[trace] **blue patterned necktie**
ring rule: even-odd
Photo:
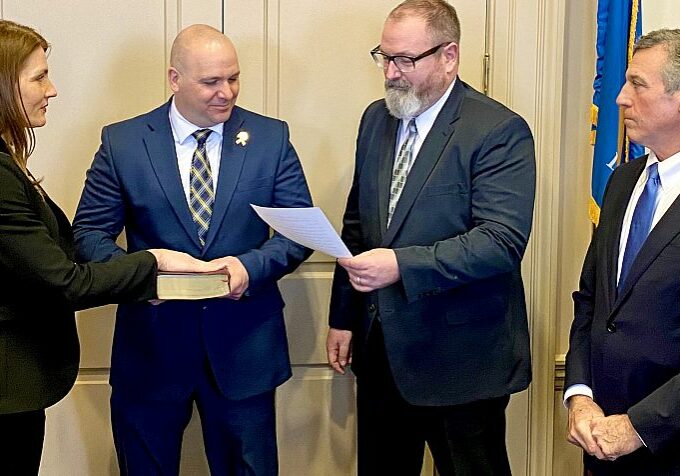
[[[408,131],[407,136],[401,147],[394,163],[390,191],[387,221],[388,228],[390,223],[404,186],[409,172],[413,162],[413,148],[417,135],[417,129],[415,119],[411,119],[408,125]]]
[[[201,246],[205,246],[205,238],[209,228],[212,212],[214,200],[214,195],[212,175],[210,166],[206,152],[206,142],[212,131],[209,129],[200,129],[191,134],[197,140],[197,146],[193,155],[190,176],[190,207],[193,219],[196,224],[199,239]]]
[[[658,163],[654,163],[648,167],[647,178],[644,189],[637,202],[633,215],[624,253],[619,280],[618,289],[621,289],[624,284],[631,267],[650,231],[657,203],[657,198],[661,183],[658,172]]]

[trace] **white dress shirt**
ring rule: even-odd
[[[173,99],[169,111],[169,118],[173,135],[181,181],[188,204],[190,203],[190,173],[193,155],[197,146],[197,142],[192,135],[196,130],[205,129],[197,126],[188,121],[178,110]],[[224,124],[221,123],[208,128],[213,131],[208,138],[206,145],[206,152],[208,160],[210,164],[213,183],[213,190],[217,190],[217,183],[219,172],[221,155],[223,130]]]

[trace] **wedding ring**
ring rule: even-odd
[[[361,285],[361,279],[358,275],[356,278],[356,284]]]

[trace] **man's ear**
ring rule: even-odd
[[[442,47],[442,53],[446,61],[447,65],[457,68],[459,63],[459,47],[458,43],[454,42],[449,42],[446,46]]]
[[[174,67],[170,67],[168,70],[168,80],[171,90],[176,93],[177,92],[179,88],[178,83],[180,75],[180,74]]]

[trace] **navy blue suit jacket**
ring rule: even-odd
[[[586,464],[604,471],[611,470],[613,474],[680,474],[680,454],[677,450],[680,444],[680,200],[676,200],[652,230],[631,267],[623,288],[617,293],[617,274],[620,237],[625,211],[634,187],[646,164],[646,158],[640,158],[615,169],[608,184],[598,226],[585,258],[578,291],[574,293],[575,315],[571,330],[569,351],[567,355],[565,388],[575,384],[586,384],[592,388],[595,402],[601,406],[606,415],[627,413],[636,429],[648,447],[610,463],[587,458]]]
[[[506,395],[527,388],[531,378],[528,328],[520,265],[531,229],[535,182],[534,143],[527,124],[516,114],[458,80],[419,151],[388,229],[386,225],[390,183],[399,121],[389,114],[383,99],[370,105],[363,115],[357,141],[355,173],[346,208],[342,236],[353,255],[378,247],[395,249],[402,280],[390,286],[367,294],[354,291],[343,268],[336,267],[331,302],[330,327],[353,330],[353,369],[361,383],[362,352],[371,323],[380,315],[388,360],[399,391],[409,403],[419,405],[452,405]]]
[[[151,112],[104,128],[102,132],[102,142],[90,169],[74,222],[74,230],[80,259],[103,261],[126,252],[114,242],[124,228],[128,252],[150,248],[166,248],[183,251],[205,260],[231,255],[238,258],[248,271],[250,283],[247,295],[237,301],[225,299],[166,302],[157,306],[142,304],[118,306],[111,369],[111,384],[118,391],[159,399],[186,398],[193,389],[197,369],[201,369],[207,359],[220,389],[227,398],[241,399],[273,389],[291,376],[283,314],[284,304],[276,282],[299,265],[311,252],[278,234],[270,235],[270,228],[255,215],[249,204],[278,207],[307,207],[312,203],[299,160],[289,140],[288,128],[285,123],[235,107],[224,127],[221,162],[214,208],[205,247],[201,248],[181,182],[168,112],[169,102]],[[250,137],[246,145],[236,144],[236,134],[246,130]]]

